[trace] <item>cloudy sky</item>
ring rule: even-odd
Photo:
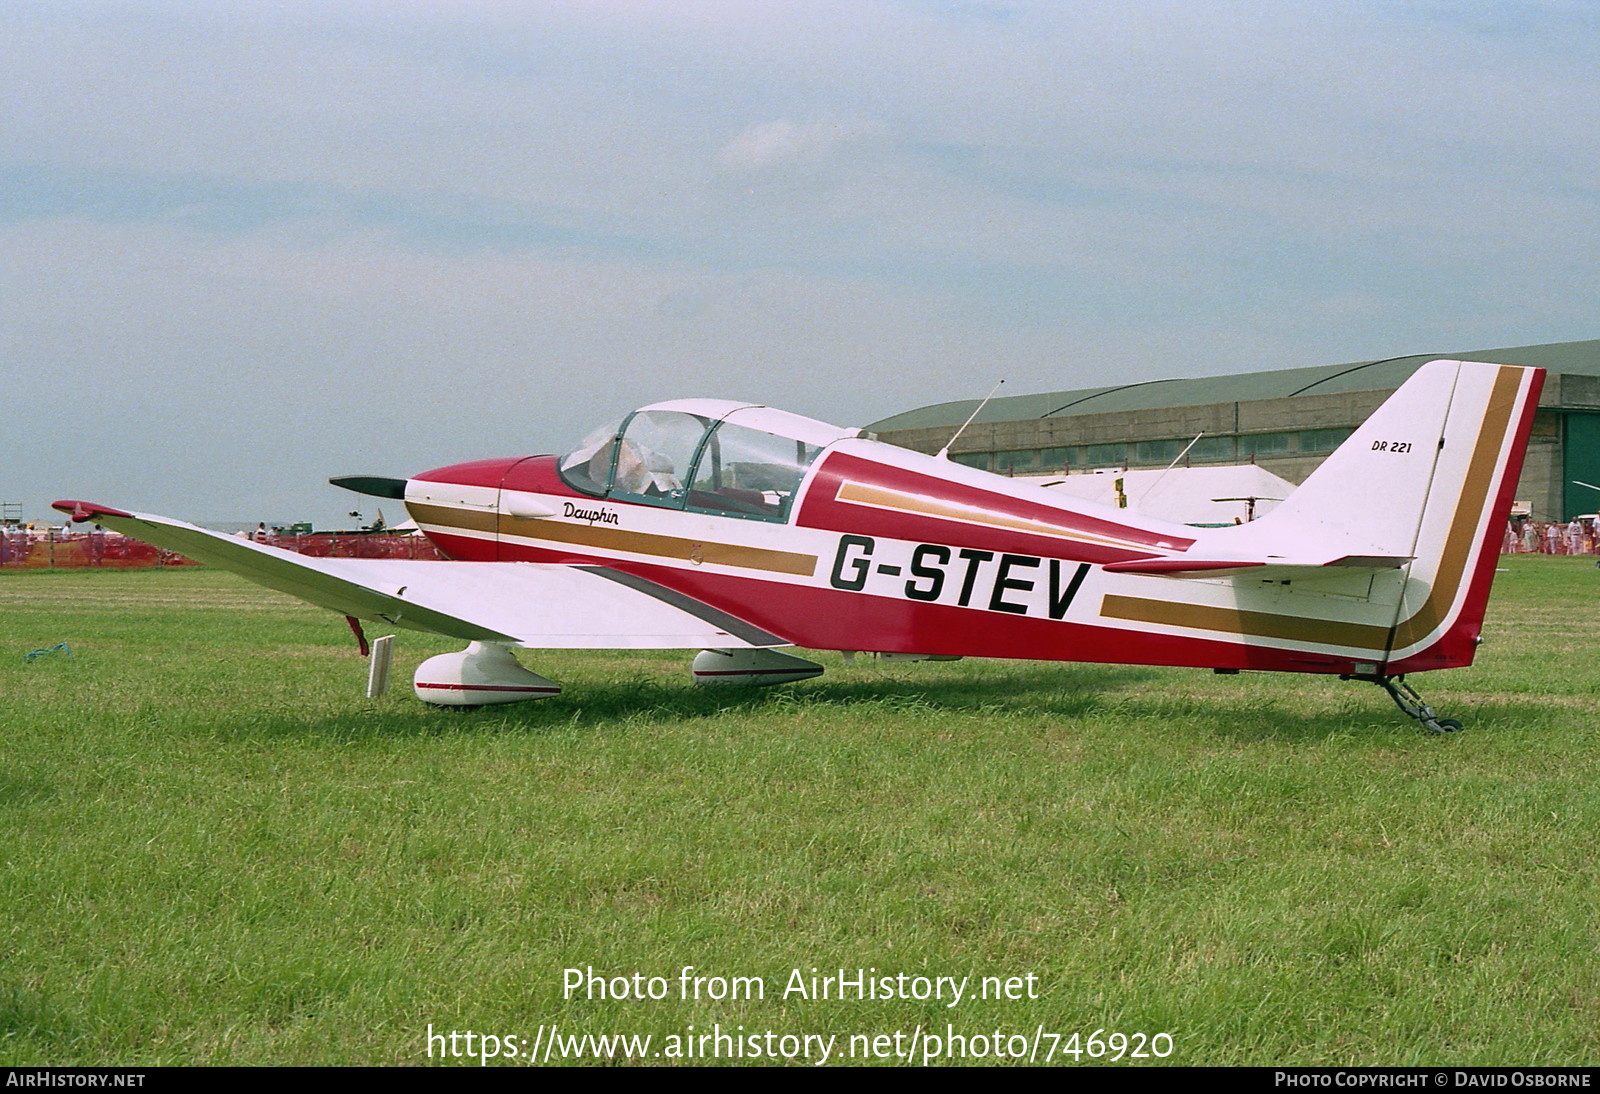
[[[0,2],[0,496],[40,519],[54,497],[82,497],[194,520],[335,520],[364,501],[324,484],[329,474],[406,474],[462,459],[558,450],[599,422],[648,401],[694,394],[749,399],[851,426],[930,402],[979,396],[1003,376],[1010,393],[1595,337],[1600,280],[1600,5],[1579,1],[557,0]]]

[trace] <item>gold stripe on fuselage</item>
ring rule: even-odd
[[[819,558],[813,555],[634,531],[603,525],[580,524],[541,518],[525,518],[413,502],[407,506],[415,520],[447,532],[456,529],[511,536],[538,541],[716,565],[809,577],[814,575]]]
[[[1103,597],[1101,615],[1108,618],[1300,642],[1332,645],[1367,650],[1381,650],[1387,644],[1390,628],[1386,626],[1320,620],[1226,607],[1178,603],[1112,594]]]

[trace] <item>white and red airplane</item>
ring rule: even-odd
[[[1102,507],[767,407],[719,400],[675,400],[637,410],[565,454],[467,462],[404,479],[352,478],[333,482],[403,501],[418,525],[455,562],[310,558],[165,518],[75,500],[54,503],[78,521],[93,521],[351,617],[422,631],[468,640],[467,650],[426,660],[415,674],[416,696],[435,705],[478,705],[552,696],[560,687],[517,663],[512,648],[696,648],[692,674],[699,683],[771,684],[817,676],[823,667],[775,647],[875,652],[909,659],[975,656],[1331,674],[1381,684],[1401,709],[1435,732],[1460,726],[1435,714],[1403,679],[1407,673],[1469,665],[1475,654],[1498,549],[1544,374],[1536,368],[1437,360],[1422,367],[1271,514],[1242,526],[1203,530]]]

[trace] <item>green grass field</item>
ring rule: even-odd
[[[986,661],[892,665],[825,654],[822,679],[761,692],[697,690],[688,683],[688,654],[522,654],[525,664],[565,685],[557,699],[463,713],[429,709],[410,697],[409,672],[423,657],[460,645],[402,633],[390,694],[364,699],[365,668],[342,620],[212,571],[0,574],[0,1065],[409,1064],[428,1062],[427,1030],[491,1033],[513,1045],[546,1034],[651,1034],[651,1054],[689,1033],[834,1035],[833,1063],[856,1035],[963,1034],[1065,1050],[1094,1034],[1170,1034],[1175,1064],[1593,1064],[1600,1059],[1600,893],[1593,853],[1600,826],[1596,570],[1588,559],[1524,557],[1504,563],[1477,666],[1412,679],[1465,733],[1426,737],[1372,686],[1276,675]],[[971,977],[964,1001],[783,998],[792,970]],[[563,969],[590,967],[606,976],[662,976],[665,1000],[563,998]],[[702,976],[762,978],[764,999],[679,999],[682,967]],[[974,1000],[980,978],[1033,975],[1038,998]],[[74,652],[23,660],[28,651],[61,642]]]

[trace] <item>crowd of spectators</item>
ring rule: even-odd
[[[1600,547],[1600,517],[1577,517],[1569,522],[1546,522],[1529,519],[1514,519],[1507,522],[1502,541],[1502,554],[1594,555]]]

